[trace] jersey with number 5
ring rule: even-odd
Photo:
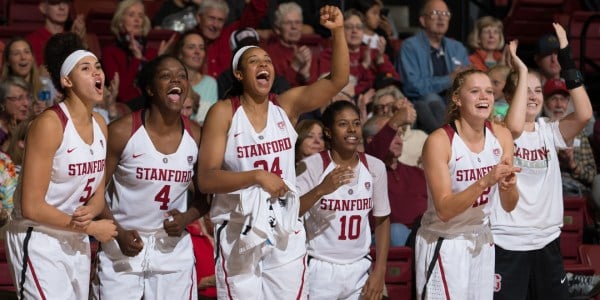
[[[241,104],[239,97],[231,97],[233,115],[227,137],[223,168],[230,171],[238,172],[254,170],[264,170],[277,175],[292,185],[295,181],[295,154],[294,147],[297,138],[297,134],[285,111],[278,105],[275,94],[270,94],[269,99],[266,126],[262,131],[256,132]],[[217,194],[212,203],[211,216],[213,222],[220,222],[226,220],[234,221],[239,217],[243,219],[242,216],[232,216],[231,213],[235,211],[236,202],[226,200],[227,194]]]
[[[320,198],[304,216],[307,233],[307,247],[309,255],[324,261],[339,264],[347,264],[359,260],[369,253],[371,242],[371,231],[369,223],[369,212],[375,216],[385,216],[390,214],[390,208],[387,187],[387,178],[385,164],[373,156],[365,155],[366,164],[360,159],[354,170],[355,177],[351,183],[343,185],[335,191]],[[318,153],[305,158],[302,162],[308,167],[297,179],[298,190],[301,195],[306,193],[322,182],[325,178],[337,165],[332,161],[323,169],[322,156]],[[311,232],[316,226],[308,223],[324,219],[329,219],[329,224],[317,233]]]
[[[475,153],[470,150],[456,131],[451,125],[445,125],[443,128],[446,132],[451,143],[452,153],[448,165],[450,173],[452,193],[457,193],[466,189],[488,173],[500,162],[503,151],[499,142],[491,129],[491,124],[486,121],[484,148],[479,153]],[[479,231],[481,227],[489,225],[489,217],[492,199],[499,199],[497,195],[497,185],[493,185],[482,193],[475,201],[471,207],[447,222],[442,221],[438,218],[428,186],[428,207],[421,221],[422,226],[443,236],[448,236],[471,233]]]
[[[52,164],[52,171],[45,200],[48,204],[67,214],[71,215],[77,207],[84,205],[95,192],[99,184],[103,184],[103,179],[105,167],[106,149],[106,140],[104,134],[95,119],[92,117],[93,131],[93,142],[89,144],[82,140],[70,118],[68,110],[64,102],[49,108],[56,113],[61,121],[63,128],[63,139],[54,156]],[[20,206],[21,189],[18,187],[15,197],[15,209],[13,216],[17,219],[21,219]]]
[[[133,229],[145,232],[153,232],[163,228],[165,213],[171,210],[176,209],[183,213],[187,210],[187,194],[193,175],[198,153],[198,147],[191,133],[190,122],[187,118],[182,116],[182,120],[184,127],[180,143],[175,153],[165,154],[160,152],[156,149],[142,123],[143,117],[142,111],[132,112],[132,134],[121,155],[120,160],[113,174],[112,181],[106,191],[109,204],[114,217],[124,229]]]

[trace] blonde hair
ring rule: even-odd
[[[111,31],[115,36],[119,36],[121,32],[123,15],[124,15],[126,10],[138,3],[144,6],[143,0],[124,0],[119,3],[111,21],[111,28],[110,26]],[[144,11],[144,16],[142,26],[142,36],[147,36],[147,35],[151,28],[151,23],[148,17]]]
[[[487,76],[485,72],[475,69],[468,69],[457,74],[454,80],[449,93],[448,105],[447,110],[447,122],[450,123],[460,118],[460,108],[456,104],[453,98],[458,96],[459,91],[462,87],[468,77],[474,74],[483,74]]]
[[[303,20],[302,12],[302,8],[296,3],[294,2],[287,2],[279,5],[275,11],[273,24],[275,27],[280,28],[284,17],[288,14],[293,13],[298,13],[300,16],[301,20]]]
[[[504,46],[505,42],[503,31],[503,25],[502,21],[494,17],[490,16],[485,16],[478,19],[473,29],[470,33],[468,37],[468,45],[473,49],[481,49],[481,43],[480,34],[482,30],[488,27],[494,27],[499,29],[500,35],[499,39],[498,44],[494,50],[502,50]]]
[[[29,79],[23,78],[29,85],[31,89],[32,95],[37,101],[38,97],[38,93],[42,88],[42,84],[40,79],[40,75],[35,58],[32,47],[29,41],[22,37],[15,37],[8,42],[4,48],[2,70],[0,79],[5,80],[10,76],[14,76],[18,77],[10,67],[9,60],[11,48],[15,43],[20,41],[25,42],[28,46],[31,52],[32,60],[32,64],[31,69],[29,73]]]

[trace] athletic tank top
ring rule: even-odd
[[[223,165],[223,169],[236,172],[262,169],[278,175],[293,187],[295,183],[295,153],[294,146],[297,138],[297,134],[286,113],[278,104],[275,94],[270,94],[269,98],[266,127],[260,132],[255,131],[242,106],[239,97],[231,98],[233,113],[231,124],[227,134],[227,139]],[[227,201],[229,194],[216,194],[211,206],[211,220],[216,224],[229,220],[242,223],[244,216],[235,212],[238,201]]]
[[[500,143],[492,131],[490,122],[486,122],[484,147],[482,151],[478,153],[472,152],[457,133],[456,128],[448,124],[443,127],[451,142],[452,152],[448,165],[451,182],[452,193],[457,193],[464,190],[491,171],[493,167],[499,163],[503,152]],[[470,208],[446,222],[441,221],[437,215],[428,184],[428,207],[422,219],[422,227],[444,237],[450,238],[462,235],[468,236],[480,234],[489,224],[489,214],[492,207],[492,200],[497,200],[497,185],[493,185],[481,194]]]
[[[61,102],[49,108],[57,114],[63,126],[63,138],[54,155],[52,163],[52,170],[47,192],[45,196],[45,201],[59,210],[71,216],[76,208],[85,204],[90,197],[95,193],[99,185],[104,183],[103,178],[105,169],[106,147],[106,139],[100,127],[93,116],[92,118],[93,136],[92,144],[88,144],[81,138],[72,121],[65,103]],[[17,188],[15,195],[15,208],[12,214],[15,220],[22,219],[21,206],[21,188]],[[30,220],[25,220],[31,226],[40,225]],[[30,152],[36,149],[29,149]]]
[[[198,154],[198,147],[193,137],[188,118],[182,116],[183,130],[180,144],[174,153],[164,154],[156,149],[144,127],[143,121],[144,115],[143,110],[132,112],[132,134],[121,155],[119,163],[114,172],[110,186],[107,190],[107,199],[114,217],[123,228],[136,230],[144,232],[153,232],[163,229],[164,216],[166,212],[177,208],[182,213],[187,211],[187,194],[194,172],[194,167]]]
[[[557,153],[557,149],[563,149],[567,147],[558,126],[558,121],[547,123],[544,118],[539,118],[535,125],[535,130],[531,132],[525,131],[515,140],[514,159],[514,165],[522,168],[521,172],[517,174],[517,185],[519,193],[519,199],[516,207],[510,214],[501,209],[495,209],[491,215],[492,232],[496,243],[505,249],[516,251],[527,251],[541,249],[560,236],[560,228],[563,224],[563,208],[562,185],[560,169]]]

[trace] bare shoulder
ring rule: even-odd
[[[497,138],[502,141],[508,141],[512,142],[513,138],[512,139],[512,134],[508,128],[502,124],[496,123],[497,122],[492,122],[492,129]]]
[[[57,113],[52,110],[45,110],[32,121],[27,134],[27,144],[32,146],[32,148],[39,149],[37,145],[41,144],[53,149],[57,149],[61,142],[64,130],[62,122]]]
[[[450,138],[444,129],[440,128],[430,134],[427,138],[423,147],[422,155],[425,160],[427,156],[446,158],[446,161],[449,160],[451,152],[451,145]]]

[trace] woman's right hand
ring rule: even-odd
[[[325,195],[332,193],[336,190],[343,185],[350,183],[354,177],[354,173],[352,168],[348,167],[336,166],[334,170],[329,173],[319,185],[322,190],[322,194]]]
[[[126,230],[120,229],[116,238],[122,253],[127,256],[132,257],[136,256],[143,248],[144,244],[141,238],[136,230]]]
[[[523,62],[517,55],[518,40],[513,40],[511,41],[510,41],[508,46],[509,48],[509,54],[510,58],[509,62],[511,66],[514,70],[523,72],[527,72],[527,67]]]
[[[256,177],[257,182],[264,190],[270,194],[272,198],[284,197],[289,190],[289,188],[281,178],[275,174],[262,170],[258,170],[258,173]]]
[[[87,226],[85,231],[87,234],[92,236],[102,243],[106,243],[115,237],[117,237],[117,228],[113,221],[108,219],[103,219],[101,220],[93,221]]]

